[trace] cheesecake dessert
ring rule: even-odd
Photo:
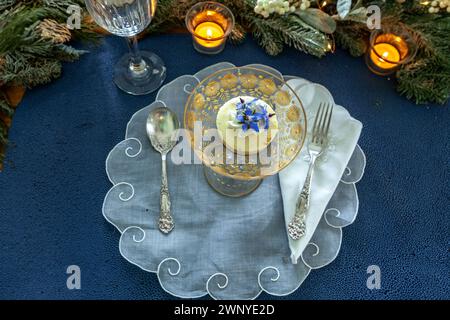
[[[266,148],[272,142],[276,135],[278,130],[278,124],[277,117],[273,108],[263,100],[248,96],[240,96],[231,99],[222,105],[219,110],[216,119],[216,125],[220,136],[225,146],[234,152],[240,154],[255,154]]]

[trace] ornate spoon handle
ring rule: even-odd
[[[160,208],[159,227],[160,231],[167,234],[172,230],[174,226],[174,222],[170,212],[171,208],[170,196],[169,193],[167,176],[166,163],[166,155],[162,155],[162,175],[160,195]]]
[[[311,186],[311,182],[314,169],[314,164],[317,157],[311,157],[311,160],[305,182],[299,197],[297,201],[295,214],[292,220],[288,226],[288,233],[291,238],[295,240],[299,239],[304,235],[306,231],[305,218],[309,207],[309,203]]]

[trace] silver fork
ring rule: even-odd
[[[314,171],[314,164],[318,157],[320,157],[328,141],[328,133],[330,125],[333,108],[333,105],[329,103],[320,103],[315,119],[312,132],[312,138],[308,145],[308,150],[310,157],[310,164],[305,182],[299,197],[297,201],[295,214],[288,226],[288,234],[292,239],[297,240],[301,238],[305,233],[306,229],[305,220],[306,214],[309,208],[311,185],[312,178]]]

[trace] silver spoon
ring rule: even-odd
[[[180,126],[178,119],[176,114],[168,108],[161,107],[152,110],[147,118],[146,127],[147,134],[154,149],[160,153],[161,153],[162,163],[162,175],[160,197],[160,211],[159,224],[158,224],[160,231],[167,234],[174,228],[174,222],[171,213],[171,205],[167,179],[166,160],[167,153],[177,144],[177,140],[176,133]]]

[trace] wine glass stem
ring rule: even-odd
[[[129,68],[133,76],[137,77],[141,77],[147,75],[150,67],[141,56],[138,46],[138,41],[136,36],[131,36],[133,37],[128,37],[126,38],[127,42],[130,52],[130,56],[131,56]]]

